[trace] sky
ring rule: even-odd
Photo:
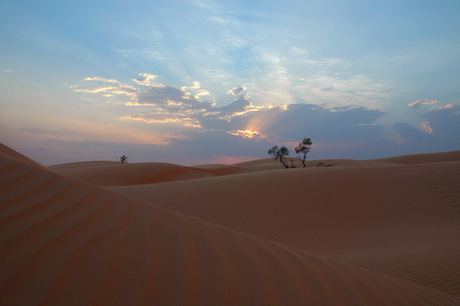
[[[167,162],[186,165],[217,163],[232,163],[268,157],[267,150],[276,145],[286,145],[294,157],[294,148],[306,136],[313,141],[308,159],[354,158],[368,159],[410,154],[460,150],[460,0],[415,1],[344,0],[262,1],[175,1],[71,1],[2,1],[0,13],[0,142],[45,165],[91,160],[117,160],[122,155],[128,156],[130,162]]]

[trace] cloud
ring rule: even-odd
[[[444,106],[435,107],[431,110],[440,110],[452,108],[456,107],[452,104],[448,104]]]
[[[201,88],[201,84],[195,80],[192,86],[177,86],[156,82],[157,76],[152,74],[140,73],[133,81],[136,85],[125,84],[117,80],[98,77],[90,77],[83,79],[98,86],[88,88],[72,87],[75,92],[94,94],[99,94],[108,99],[120,96],[129,97],[122,102],[129,107],[137,107],[142,110],[117,117],[123,120],[141,121],[150,124],[180,124],[188,128],[203,128],[217,129],[222,128],[223,122],[230,122],[232,117],[243,116],[249,112],[255,112],[265,107],[259,106],[254,106],[246,97],[241,95],[229,104],[219,108],[213,103],[202,100],[202,97],[210,95],[208,91]],[[244,85],[233,89],[228,92],[236,95],[242,93],[247,89]],[[229,130],[235,130],[228,125]]]
[[[83,80],[88,81],[99,81],[105,83],[109,83],[122,84],[117,80],[113,79],[109,79],[100,77],[88,77]]]
[[[402,139],[402,144],[406,144],[414,141],[414,139],[420,140],[423,136],[424,138],[423,133],[420,129],[416,128],[413,126],[406,123],[398,122],[393,125],[394,130],[398,132]]]
[[[239,87],[235,87],[227,91],[228,94],[234,95],[238,95],[244,92],[244,91],[248,88],[243,85]]]
[[[460,149],[460,140],[459,136],[460,126],[460,105],[454,105],[451,107],[445,108],[432,110],[426,113],[423,117],[427,119],[431,127],[432,134],[436,135],[438,139],[443,139],[448,142],[452,145],[456,145],[457,149]]]
[[[158,76],[146,73],[140,73],[138,76],[138,78],[133,79],[137,84],[152,87],[161,87],[164,85],[160,84],[157,84],[153,82],[157,77]]]
[[[267,145],[279,142],[294,142],[305,137],[310,137],[314,139],[322,139],[332,142],[348,142],[360,137],[363,142],[378,137],[382,127],[370,125],[378,118],[385,114],[380,111],[367,109],[363,107],[339,107],[311,104],[288,104],[283,107],[256,106],[245,96],[241,94],[246,90],[245,86],[234,87],[227,93],[239,96],[230,103],[221,107],[217,107],[212,103],[201,100],[199,93],[203,90],[199,82],[194,82],[193,85],[180,87],[175,85],[163,84],[157,81],[158,77],[152,74],[142,73],[132,81],[137,85],[125,84],[113,79],[107,79],[99,77],[88,78],[84,80],[97,84],[96,87],[84,89],[77,87],[74,91],[96,94],[110,94],[128,96],[124,93],[129,89],[130,96],[125,101],[125,105],[139,111],[117,117],[122,120],[143,122],[152,125],[182,125],[183,130],[175,130],[181,135],[188,135],[184,138],[176,138],[164,141],[184,144],[194,139],[200,139],[204,135],[212,136],[215,132],[222,138],[247,142],[263,142]],[[223,156],[229,156],[224,152],[217,152]]]
[[[278,107],[266,110],[262,110],[248,116],[245,130],[253,130],[266,135],[278,137],[282,139],[301,139],[304,137],[309,137],[322,138],[332,140],[347,140],[358,138],[362,138],[373,137],[381,131],[380,127],[370,125],[377,119],[383,116],[383,112],[376,110],[372,110],[362,107],[328,107],[320,105],[310,104],[290,104],[284,109]]]
[[[268,148],[275,144],[292,146],[307,136],[313,139],[312,158],[375,158],[406,153],[422,152],[430,149],[429,143],[435,144],[441,148],[452,148],[458,136],[455,131],[460,130],[459,107],[454,105],[435,108],[421,117],[425,119],[416,126],[400,123],[395,124],[392,129],[400,141],[395,141],[384,137],[384,127],[375,122],[387,115],[382,111],[361,106],[336,106],[329,104],[288,103],[281,107],[254,105],[248,97],[242,94],[247,89],[243,86],[232,88],[228,93],[237,97],[228,104],[217,108],[216,103],[202,99],[206,95],[200,95],[204,90],[199,82],[194,82],[186,87],[160,83],[155,75],[143,73],[131,81],[135,84],[125,84],[116,80],[97,77],[85,79],[86,85],[91,84],[96,86],[76,86],[73,90],[83,93],[98,95],[110,101],[118,96],[125,103],[117,117],[122,121],[143,122],[142,129],[147,135],[153,126],[164,148],[183,148],[186,155],[176,152],[172,155],[160,150],[168,159],[173,158],[193,160],[215,159],[219,156],[238,156],[243,159],[252,157],[263,158]],[[432,105],[438,101],[425,99],[414,102],[411,107],[422,105]],[[114,97],[106,97],[109,93]]]
[[[422,127],[422,128],[424,132],[429,134],[433,134],[433,130],[431,126],[429,121],[426,122],[418,124]]]
[[[242,96],[233,101],[232,103],[226,106],[219,108],[219,113],[224,115],[236,113],[245,111],[247,107],[251,106],[251,104],[248,100],[247,98]]]
[[[84,79],[86,82],[90,82],[96,84],[97,86],[90,88],[81,88],[78,85],[70,87],[76,92],[90,93],[94,94],[101,93],[106,97],[120,96],[121,95],[129,97],[131,101],[136,98],[139,94],[138,89],[133,86],[119,82],[118,80],[99,77],[88,77]]]
[[[181,124],[188,127],[198,127],[200,126],[196,118],[208,111],[212,108],[213,104],[205,101],[201,100],[200,96],[205,96],[210,94],[206,90],[202,90],[199,82],[193,82],[193,85],[189,87],[180,87],[156,82],[157,76],[152,74],[144,73],[140,73],[133,81],[138,86],[126,84],[114,79],[108,79],[100,77],[89,77],[84,79],[85,81],[96,84],[96,87],[82,89],[80,86],[74,86],[73,91],[78,92],[97,94],[101,94],[106,98],[119,98],[118,96],[127,96],[128,99],[121,100],[124,105],[131,107],[144,107],[144,111],[120,116],[118,117],[123,120],[129,120],[142,121],[149,124],[158,123],[172,123]]]
[[[255,106],[249,101],[247,97],[243,96],[240,96],[240,97],[234,100],[228,105],[221,107],[217,109],[217,113],[222,117],[226,117],[226,118],[238,116],[242,116],[249,112],[259,111],[259,110],[267,108],[263,106]]]
[[[409,104],[408,106],[411,107],[415,108],[419,108],[421,104],[422,105],[432,105],[438,103],[438,101],[437,100],[421,99]]]
[[[400,134],[405,141],[404,145],[405,149],[405,153],[412,154],[415,152],[434,152],[458,150],[460,149],[460,140],[458,136],[458,131],[460,131],[460,106],[456,105],[439,109],[433,109],[423,115],[423,116],[427,121],[414,126],[404,123],[398,123],[394,125],[394,129]]]
[[[149,86],[145,88],[145,90],[139,92],[136,102],[137,102],[137,105],[147,105],[154,106],[154,105],[172,109],[176,107],[181,106],[181,108],[193,108],[200,105],[200,108],[207,108],[210,106],[198,99],[189,92],[171,85],[165,85],[161,84],[161,86]]]
[[[197,156],[206,154],[206,150],[218,155],[247,157],[266,158],[266,151],[275,144],[280,145],[286,145],[291,149],[305,137],[311,137],[314,143],[311,158],[358,158],[376,158],[389,151],[393,142],[382,137],[383,127],[371,124],[377,119],[384,116],[384,112],[358,107],[350,108],[340,107],[324,107],[316,105],[290,104],[284,109],[279,107],[259,109],[258,111],[249,112],[242,116],[233,117],[228,121],[222,120],[217,117],[211,119],[203,126],[207,128],[205,132],[196,130],[186,132],[186,139],[171,140],[172,144],[182,147],[193,147],[193,151]]]
[[[177,123],[185,127],[202,128],[201,124],[195,119],[193,115],[185,113],[184,114],[178,113],[174,113],[166,112],[162,113],[156,112],[151,112],[147,113],[142,113],[122,116],[118,118],[122,120],[127,120],[140,121],[149,124],[166,124],[170,123],[172,124]]]
[[[340,107],[298,104],[289,104],[285,108],[277,107],[270,108],[266,107],[251,111],[246,111],[242,116],[228,116],[225,121],[220,113],[202,118],[200,122],[210,136],[214,132],[224,133],[245,139],[251,143],[262,142],[268,146],[274,144],[287,144],[296,143],[305,137],[309,137],[324,144],[329,143],[328,147],[336,145],[342,148],[349,147],[349,153],[353,151],[352,147],[362,146],[363,156],[369,156],[375,145],[368,146],[368,144],[380,141],[387,144],[391,142],[382,138],[383,127],[371,124],[377,119],[385,115],[382,111],[370,110],[363,107]],[[236,114],[242,109],[250,108],[250,103],[245,97],[241,97],[227,106],[231,114]]]

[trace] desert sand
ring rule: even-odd
[[[375,160],[322,160],[333,167],[315,167],[319,161],[309,161],[306,168],[282,169],[277,161],[264,159],[231,165],[204,165],[192,167],[161,163],[140,163],[86,162],[45,167],[5,146],[0,144],[0,305],[88,305],[442,305],[460,305],[460,151],[406,156]]]

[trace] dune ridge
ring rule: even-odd
[[[263,219],[269,214],[254,217],[254,206],[243,208],[250,200],[240,204],[243,197],[252,197],[253,205],[266,206],[282,219],[287,208],[273,204],[272,193],[267,194],[257,189],[259,179],[262,185],[279,186],[279,174],[284,181],[293,173],[295,179],[303,178],[304,169],[295,169],[291,174],[281,169],[188,180],[179,180],[139,186],[120,186],[100,188],[4,155],[0,153],[0,301],[5,305],[28,304],[194,304],[288,304],[292,305],[321,304],[352,305],[427,304],[459,305],[460,297],[445,292],[379,273],[295,247],[303,238],[297,236],[290,244],[286,234],[289,224],[281,228],[281,238],[275,235],[278,224],[270,224]],[[225,211],[227,221],[220,223],[210,217],[231,202],[240,212],[231,216]],[[252,226],[244,222],[238,231],[230,226],[246,214],[252,221]],[[149,198],[143,200],[134,198],[126,189],[143,187],[137,193]],[[224,192],[224,184],[237,184],[227,192],[239,192],[232,196]],[[214,212],[203,212],[202,207],[210,207],[213,202],[215,207]],[[178,192],[177,187],[190,188],[194,193]],[[319,177],[326,169],[314,169]],[[214,194],[211,188],[205,190],[204,185],[217,188]],[[255,196],[266,194],[262,201]],[[189,196],[188,203],[179,198]],[[174,190],[179,195],[171,197]],[[207,192],[199,198],[202,191]],[[366,175],[359,173],[358,178]]]
[[[0,156],[1,156],[17,160],[21,162],[43,168],[43,166],[29,158],[18,152],[12,149],[1,143],[0,144]]]

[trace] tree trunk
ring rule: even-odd
[[[280,156],[280,161],[287,170],[289,167],[283,160]]]

